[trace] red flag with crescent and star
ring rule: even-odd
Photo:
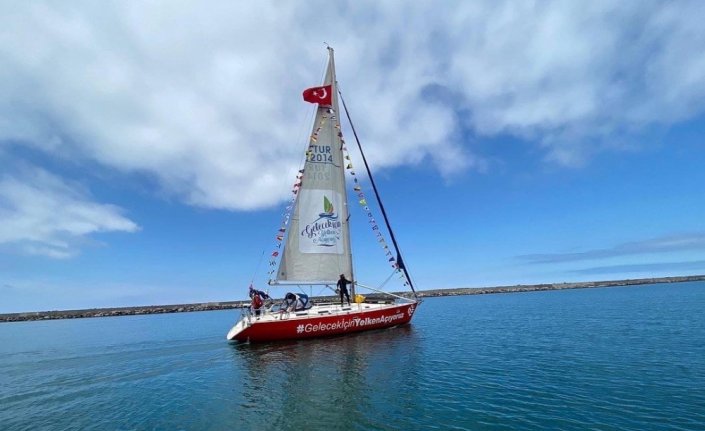
[[[312,103],[317,103],[321,105],[332,105],[332,85],[326,85],[328,86],[315,87],[304,90],[303,95],[303,100]]]

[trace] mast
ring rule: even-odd
[[[350,217],[349,208],[349,204],[347,196],[347,188],[345,185],[345,167],[342,163],[339,171],[341,176],[343,187],[342,192],[345,211],[344,212],[344,223],[343,227],[347,234],[348,242],[348,260],[350,271],[351,291],[350,293],[353,299],[355,298],[355,278],[352,254],[352,238],[350,234],[350,228],[349,221]],[[339,92],[337,79],[335,71],[334,52],[333,47],[327,46],[329,54],[329,66],[332,80],[333,90],[332,94],[333,100],[333,107],[335,115],[339,115],[339,111],[338,96]],[[341,160],[343,160],[343,144],[342,140],[338,139],[338,151],[341,156]]]

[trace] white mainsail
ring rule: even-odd
[[[293,209],[286,240],[279,267],[273,285],[279,282],[309,284],[335,284],[341,273],[352,279],[352,260],[349,229],[349,218],[345,182],[345,166],[338,115],[338,97],[336,90],[333,50],[329,48],[329,62],[323,86],[331,85],[332,106],[318,106],[306,156],[302,180]]]

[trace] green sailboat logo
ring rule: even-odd
[[[339,217],[335,214],[335,210],[333,204],[324,194],[323,199],[323,212],[319,214],[319,220],[324,218],[326,219],[335,220]]]

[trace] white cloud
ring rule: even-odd
[[[702,113],[705,97],[705,28],[699,20],[705,13],[703,2],[659,2],[655,1],[597,2],[414,2],[266,3],[91,2],[6,4],[0,15],[0,145],[31,146],[51,156],[132,173],[141,172],[155,178],[166,193],[195,206],[249,210],[269,206],[286,197],[308,133],[300,90],[318,82],[324,63],[323,40],[336,47],[339,80],[363,141],[376,167],[430,161],[445,175],[484,164],[461,131],[469,129],[480,136],[508,133],[527,138],[543,148],[547,159],[565,165],[583,164],[593,153],[623,147],[610,137],[655,123],[670,124]]]
[[[0,180],[0,246],[9,246],[26,254],[47,256],[53,258],[68,258],[78,253],[78,247],[88,241],[88,234],[114,231],[133,232],[139,229],[136,224],[122,215],[120,209],[111,205],[92,202],[89,195],[80,185],[67,183],[55,176],[41,169],[24,165],[18,175],[3,175]]]

